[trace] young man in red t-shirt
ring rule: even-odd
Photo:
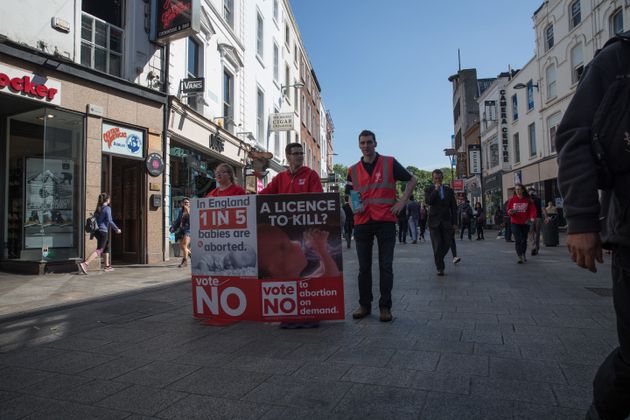
[[[285,149],[285,153],[289,168],[275,176],[272,180],[259,194],[285,194],[312,193],[323,192],[320,177],[315,171],[303,165],[304,161],[304,152],[301,143],[288,143]],[[319,326],[319,321],[313,321],[311,322],[281,322],[280,328],[313,328]]]

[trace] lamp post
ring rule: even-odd
[[[455,160],[458,154],[457,150],[453,148],[445,148],[443,150],[445,154],[449,159],[451,172],[451,187],[453,186],[454,174],[454,168]]]

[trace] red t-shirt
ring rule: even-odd
[[[528,198],[524,197],[520,198],[516,195],[515,195],[508,201],[507,210],[511,210],[515,211],[510,216],[511,223],[518,224],[525,224],[531,219],[536,219],[536,209],[534,204]]]
[[[246,191],[238,185],[232,184],[227,189],[221,190],[217,187],[206,195],[206,197],[222,197],[226,196],[247,195]]]
[[[289,170],[284,171],[275,176],[272,180],[259,194],[291,194],[300,193],[323,192],[323,190],[319,175],[313,170],[305,166],[301,166],[295,174],[291,174]]]

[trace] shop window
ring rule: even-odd
[[[82,190],[84,127],[83,115],[45,108],[35,110],[13,116],[8,119],[8,159],[7,200],[5,205],[6,247],[2,253],[2,258],[30,261],[64,261],[81,257],[83,245],[83,207]]]
[[[123,58],[122,54],[123,50],[124,32],[122,28],[123,20],[123,9],[121,0],[83,0],[82,5],[81,28],[81,64],[86,66],[122,78]]]

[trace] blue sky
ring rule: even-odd
[[[321,86],[325,106],[331,112],[335,127],[334,139],[335,163],[354,164],[360,157],[357,135],[363,128],[376,132],[379,153],[395,156],[404,166],[412,165],[422,169],[450,166],[442,150],[449,146],[453,131],[452,108],[452,87],[447,78],[458,71],[457,49],[461,51],[461,68],[476,68],[478,78],[495,77],[511,65],[513,69],[521,68],[534,55],[535,41],[532,16],[543,0],[445,0],[439,1],[397,0],[290,0],[306,49]]]

